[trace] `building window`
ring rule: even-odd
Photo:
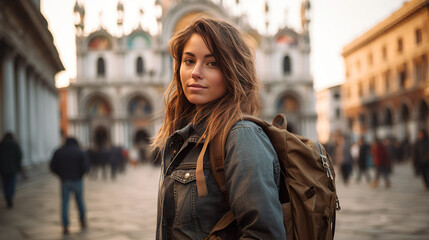
[[[376,91],[375,90],[375,77],[371,77],[369,81],[369,91],[371,95],[374,95]]]
[[[419,27],[419,29],[416,29],[415,32],[415,41],[417,45],[421,44],[422,42],[422,31]]]
[[[405,63],[401,69],[399,69],[398,74],[399,85],[401,88],[405,88],[407,84],[406,85],[407,75],[406,69],[406,65]]]
[[[388,70],[384,73],[384,77],[385,89],[386,93],[390,91],[390,70]]]
[[[373,57],[372,53],[369,53],[368,56],[368,65],[371,66],[373,65]]]
[[[340,92],[336,91],[333,96],[334,96],[334,98],[335,100],[339,100],[341,96]]]
[[[385,60],[387,59],[387,50],[386,46],[383,46],[382,49],[382,59]]]
[[[362,82],[361,80],[358,84],[358,93],[359,97],[362,97],[363,95],[363,91]]]
[[[142,57],[138,57],[136,61],[136,72],[138,76],[142,76],[144,72],[144,66]]]
[[[289,56],[285,56],[283,60],[283,73],[286,74],[290,74],[291,72],[291,61]]]
[[[340,119],[341,115],[341,111],[340,108],[336,108],[335,111],[335,117],[337,120]]]
[[[415,82],[417,83],[422,82],[426,79],[427,73],[427,64],[426,55],[422,55],[424,56],[419,57],[414,60],[414,72]]]
[[[398,53],[402,53],[403,51],[403,39],[401,38],[400,37],[397,41],[397,49]]]
[[[105,62],[103,58],[101,57],[99,57],[97,61],[97,77],[105,77]]]

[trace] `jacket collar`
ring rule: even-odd
[[[203,122],[202,122],[196,126],[195,126],[191,123],[188,124],[184,127],[174,132],[171,138],[175,139],[179,137],[183,139],[188,139],[189,142],[193,142],[196,143],[200,139],[204,132],[206,124],[204,120]],[[204,143],[205,139],[206,138],[202,138],[200,143]]]

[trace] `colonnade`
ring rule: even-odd
[[[15,136],[19,143],[23,152],[23,165],[31,165],[50,160],[53,151],[60,143],[58,93],[55,87],[55,81],[49,73],[38,70],[44,68],[28,61],[23,57],[12,47],[0,40],[0,133],[2,137],[7,132],[12,132]]]

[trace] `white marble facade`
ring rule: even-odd
[[[49,160],[53,151],[60,143],[58,96],[54,78],[56,73],[64,69],[54,44],[52,36],[48,29],[46,21],[40,11],[40,1],[12,1],[0,0],[0,134],[1,138],[7,132],[12,132],[17,139],[23,151],[23,166],[38,164]]]
[[[99,136],[106,136],[109,143],[130,148],[136,138],[155,136],[162,119],[164,104],[163,95],[172,75],[172,63],[166,47],[173,32],[198,13],[202,13],[233,22],[242,29],[256,53],[257,71],[265,86],[260,95],[263,108],[261,117],[269,121],[279,112],[285,112],[292,130],[313,140],[317,140],[315,102],[312,76],[310,72],[310,55],[309,34],[306,27],[298,32],[287,27],[279,29],[276,34],[267,36],[259,33],[246,24],[244,20],[229,16],[228,11],[219,5],[219,1],[201,0],[185,0],[183,1],[155,1],[162,9],[163,14],[159,19],[160,34],[152,35],[139,26],[131,32],[116,36],[101,27],[92,33],[84,33],[84,6],[76,4],[75,13],[80,14],[82,22],[76,24],[77,30],[76,40],[77,48],[77,77],[71,81],[68,92],[69,135],[75,135],[86,146],[93,147]],[[118,11],[124,10],[120,0],[117,7]]]

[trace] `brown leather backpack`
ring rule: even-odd
[[[279,196],[282,204],[284,225],[288,240],[311,240],[315,239],[322,240],[334,239],[336,211],[340,209],[335,186],[335,175],[331,159],[322,145],[298,135],[286,131],[286,117],[281,113],[274,118],[272,125],[253,116],[245,116],[242,120],[248,120],[256,123],[262,128],[269,138],[278,156],[281,168],[282,176]],[[211,171],[218,185],[227,199],[225,182],[224,161],[224,148],[227,134],[215,136],[210,142],[209,151]],[[209,144],[205,144],[197,162],[197,186],[200,197],[206,195],[207,191],[202,166],[203,156]],[[207,239],[221,239],[216,236],[216,232],[224,229],[236,219],[230,209],[222,218],[212,230]]]

